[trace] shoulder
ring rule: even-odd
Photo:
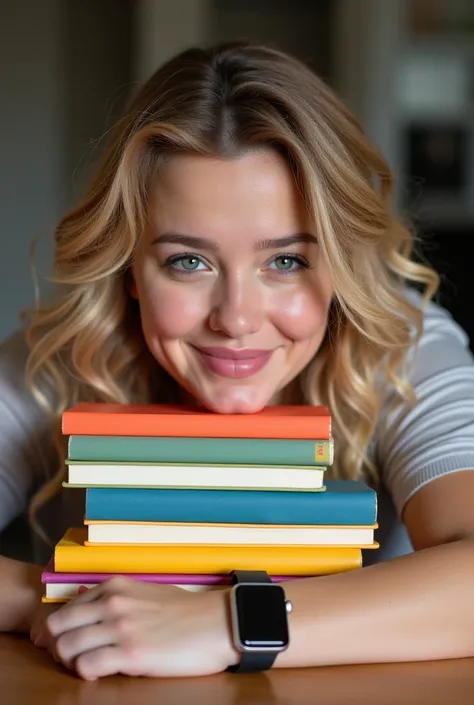
[[[469,376],[474,373],[474,358],[469,348],[469,339],[467,334],[446,309],[434,302],[429,302],[423,310],[423,329],[418,345],[412,349],[413,364],[410,382],[415,385],[431,377],[441,370],[448,372],[456,370],[467,372]],[[407,290],[406,296],[413,305],[421,308],[422,304],[421,294],[413,290]]]
[[[408,499],[422,486],[441,475],[474,467],[474,359],[469,347],[469,337],[444,308],[435,303],[430,303],[424,308],[422,336],[410,351],[408,380],[415,394],[414,406],[396,396],[393,389],[386,395],[374,438],[376,459],[384,482],[389,490],[400,513]],[[417,292],[410,291],[406,294],[414,305],[422,307],[422,298]]]
[[[416,398],[415,408],[397,396],[393,388],[388,389],[382,410],[382,417],[386,412],[397,410],[392,419],[394,420],[399,416],[406,418],[420,417],[428,405],[433,412],[443,410],[443,418],[446,423],[454,414],[458,419],[461,412],[472,413],[474,405],[474,357],[469,347],[468,335],[447,310],[435,302],[429,302],[423,309],[422,333],[418,341],[412,345],[408,353],[407,381],[413,388]],[[422,308],[423,304],[421,295],[416,291],[407,289],[406,296],[414,306]],[[460,404],[457,409],[451,407],[454,402]]]

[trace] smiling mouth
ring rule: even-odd
[[[245,350],[235,351],[224,348],[195,348],[203,364],[212,372],[222,377],[232,378],[236,379],[249,377],[255,374],[265,367],[273,354],[273,350]]]

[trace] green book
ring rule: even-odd
[[[144,462],[159,463],[200,464],[268,465],[301,466],[330,466],[333,461],[333,440],[325,440],[210,438],[103,436],[82,436],[72,435],[69,439],[69,451],[68,456],[70,460],[134,463]]]

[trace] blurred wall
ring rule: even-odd
[[[163,0],[135,0],[134,59],[134,75],[140,80],[146,79],[159,65],[174,54],[194,44],[206,43],[240,39],[269,44],[292,53],[311,64],[322,75],[331,81],[332,75],[332,19],[339,0],[178,0],[169,3]]]
[[[75,202],[82,193],[101,153],[105,135],[120,116],[124,104],[137,83],[132,74],[132,54],[133,0],[67,0],[61,4],[61,24],[60,39],[62,46],[62,119],[65,126],[64,145],[64,165],[68,204]]]
[[[135,16],[134,33],[134,75],[137,80],[144,81],[165,61],[178,52],[192,45],[207,42],[210,35],[209,31],[213,0],[136,0],[134,7]]]
[[[332,51],[333,37],[333,23],[334,11],[339,1],[326,0],[213,0],[210,33],[212,39],[217,41],[241,39],[266,44],[291,53],[309,64],[325,79],[332,83],[333,71]]]
[[[41,233],[50,232],[63,204],[61,147],[64,135],[60,96],[58,90],[61,80],[60,48],[58,41],[60,0],[44,0],[40,3],[26,0],[17,0],[13,2],[2,2],[0,15],[0,185],[0,340],[17,326],[17,310],[32,304],[33,286],[28,267],[28,250],[30,239]],[[38,254],[38,266],[42,271],[49,266],[52,246],[48,242]]]
[[[53,232],[58,219],[80,193],[100,151],[99,139],[118,113],[131,86],[131,32],[132,0],[17,0],[8,3],[2,0],[0,9],[0,341],[18,327],[18,310],[34,305],[34,288],[29,263],[29,247],[34,238],[39,237],[35,260],[43,291],[49,290],[45,278],[51,270]]]

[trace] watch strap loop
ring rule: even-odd
[[[231,572],[232,584],[245,583],[270,583],[272,582],[270,577],[266,571],[249,571],[235,570]]]

